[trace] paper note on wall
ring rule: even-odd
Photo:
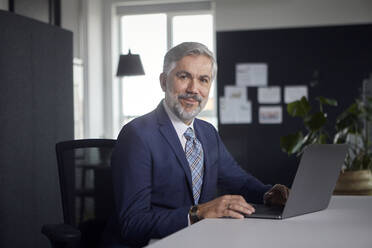
[[[280,103],[281,101],[281,90],[280,86],[273,86],[269,87],[259,87],[258,90],[258,102],[261,103],[272,103],[270,104],[276,103]]]
[[[235,115],[233,111],[230,111],[232,110],[228,108],[228,102],[226,98],[225,97],[221,97],[219,98],[219,102],[220,120],[221,124],[226,124],[235,123]]]
[[[226,87],[225,85],[224,92],[225,98],[234,99],[239,99],[242,101],[246,101],[247,99],[247,87],[246,87],[227,85]]]
[[[252,109],[251,102],[249,101],[242,101],[239,99],[229,98],[225,97],[221,97],[219,98],[220,108],[220,123],[223,124],[238,124],[251,123],[252,121]]]
[[[236,72],[236,85],[241,86],[267,86],[268,76],[268,68],[267,64],[263,63],[238,63],[235,68]]]
[[[284,99],[285,103],[289,103],[294,101],[299,100],[304,96],[307,98],[308,98],[308,87],[303,85],[298,85],[296,86],[285,86],[284,89]]]
[[[239,107],[237,115],[238,115],[238,123],[243,123],[241,124],[247,123],[251,123],[252,121],[252,105],[250,101],[245,101],[240,103],[240,107]]]
[[[262,124],[278,124],[282,123],[282,107],[280,106],[263,106],[259,107],[259,123]]]

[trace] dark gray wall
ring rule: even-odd
[[[268,86],[281,86],[282,93],[282,100],[280,104],[273,104],[282,106],[283,112],[283,122],[279,124],[265,125],[259,124],[258,117],[259,106],[266,106],[258,103],[257,92],[257,87],[249,87],[247,97],[252,103],[252,124],[225,125],[220,123],[219,132],[228,149],[242,166],[263,181],[270,184],[281,183],[290,186],[297,170],[298,161],[295,156],[288,157],[280,148],[280,137],[304,129],[301,119],[291,117],[287,114],[283,91],[286,85],[307,85],[309,99],[313,107],[313,113],[319,111],[318,103],[314,99],[319,96],[333,98],[338,101],[338,107],[324,107],[328,120],[326,128],[331,138],[329,142],[333,140],[335,120],[359,95],[363,80],[369,77],[372,72],[372,24],[354,25],[256,30],[223,32],[217,32],[217,49],[219,70],[218,75],[218,96],[224,96],[224,86],[235,81],[235,63],[268,63]],[[313,82],[317,84],[312,87]]]
[[[73,139],[73,99],[72,66],[72,33],[65,30],[4,11],[0,11],[0,224],[0,247],[49,247],[48,240],[39,232],[43,223],[62,223],[62,216],[57,168],[54,149],[55,143],[62,140]]]

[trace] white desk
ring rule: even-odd
[[[372,248],[372,196],[333,196],[329,207],[325,210],[318,212],[281,220],[247,219],[240,220],[236,219],[206,219],[171,235],[152,244],[148,247],[155,248],[177,248],[190,247],[195,248],[199,247],[228,248],[242,247],[267,248],[282,248],[311,248],[325,247],[346,248]]]

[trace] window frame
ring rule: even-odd
[[[167,44],[166,49],[168,50],[172,47],[173,43],[173,18],[177,16],[207,15],[211,15],[213,20],[212,27],[212,34],[213,52],[216,57],[216,41],[215,22],[215,18],[214,7],[211,2],[210,9],[208,10],[179,10],[167,11],[165,8],[164,11],[152,12],[145,11],[131,12],[127,14],[121,14],[117,13],[117,17],[118,23],[117,27],[118,39],[118,51],[121,52],[122,50],[122,23],[121,18],[124,16],[136,15],[147,14],[165,14],[166,16]],[[208,118],[214,121],[211,123],[215,126],[216,130],[218,126],[217,107],[217,77],[213,83],[211,89],[213,92],[214,99],[213,106],[214,104],[213,110],[203,110],[197,117],[201,119]],[[118,81],[118,96],[119,126],[120,127],[126,124],[126,120],[135,118],[139,116],[128,116],[123,114],[123,85],[125,82],[125,78],[119,78]],[[209,100],[211,99],[209,96]]]

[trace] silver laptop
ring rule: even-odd
[[[348,146],[344,144],[313,144],[306,149],[303,154],[295,177],[290,192],[286,205],[283,207],[273,206],[271,207],[263,205],[253,204],[256,210],[252,215],[245,215],[246,218],[282,219],[322,210],[328,207],[330,200],[348,149]]]

